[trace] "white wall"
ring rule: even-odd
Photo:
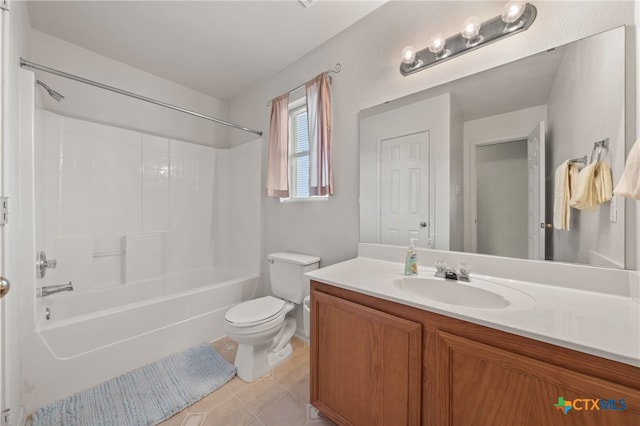
[[[567,47],[556,76],[548,103],[548,133],[553,139],[550,148],[547,181],[553,181],[553,173],[560,164],[569,159],[591,154],[594,142],[609,138],[610,147],[602,158],[611,168],[614,185],[618,182],[624,167],[626,145],[625,134],[624,69],[624,28],[587,39],[580,44]],[[625,260],[624,246],[620,243],[625,238],[624,197],[616,197],[618,213],[616,222],[609,221],[611,202],[604,203],[594,212],[571,209],[571,231],[553,231],[553,258],[560,261],[586,263],[597,265],[623,267]],[[551,217],[552,203],[548,203],[547,217]],[[607,85],[593,85],[593,81],[606,81]],[[593,263],[602,257],[609,260],[605,263]],[[595,57],[593,51],[603,52]],[[596,259],[592,252],[597,252]]]
[[[258,127],[268,130],[270,110],[265,106],[268,100],[308,80],[323,70],[332,68],[336,62],[342,63],[342,72],[334,76],[332,88],[333,106],[333,160],[336,195],[324,203],[280,204],[277,200],[263,199],[265,247],[263,254],[273,251],[290,250],[314,254],[322,257],[322,265],[329,265],[355,256],[357,251],[359,215],[358,193],[359,179],[358,114],[360,110],[548,49],[620,25],[634,23],[634,4],[630,2],[535,2],[539,14],[528,31],[469,53],[408,77],[402,77],[398,71],[401,48],[410,44],[423,48],[432,32],[439,32],[448,35],[458,32],[461,24],[467,17],[475,15],[484,20],[499,14],[505,2],[394,1],[386,4],[293,64],[283,64],[283,69],[275,76],[255,84],[231,100],[229,112],[231,121],[261,123]],[[237,145],[251,137],[233,133],[230,140]]]
[[[161,136],[217,147],[227,147],[229,129],[225,126],[138,100],[42,72],[35,72],[38,78],[66,97],[60,104],[43,93],[43,108],[68,116]],[[227,119],[228,109],[225,102],[124,64],[36,30],[30,30],[31,52],[24,59],[144,96],[221,119]]]

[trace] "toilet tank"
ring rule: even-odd
[[[269,271],[272,291],[273,295],[283,298],[297,304],[301,304],[303,300],[309,293],[309,279],[303,274],[319,267],[320,258],[316,256],[311,256],[302,254],[287,252],[280,252],[267,255],[267,259],[269,263]]]

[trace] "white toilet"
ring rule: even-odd
[[[296,331],[296,322],[294,318],[285,318],[286,314],[300,304],[309,293],[309,282],[304,273],[318,268],[320,258],[296,253],[281,252],[268,255],[269,271],[273,296],[267,296],[243,302],[230,308],[225,315],[224,329],[228,337],[238,343],[235,364],[238,376],[245,381],[250,382],[262,376],[286,359],[292,352],[290,340]]]

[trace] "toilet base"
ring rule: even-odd
[[[261,377],[279,365],[291,355],[292,351],[292,347],[289,342],[285,347],[278,351],[269,353],[269,345],[251,345],[239,344],[234,364],[237,369],[237,374],[244,382],[251,382]]]
[[[280,351],[269,354],[268,358],[269,360],[270,369],[274,369],[278,366],[289,357],[292,353],[292,347],[290,343],[280,350]]]
[[[247,382],[251,382],[267,373],[288,358],[292,352],[290,341],[295,333],[296,327],[295,319],[291,318],[286,318],[280,328],[275,328],[270,332],[265,335],[254,335],[249,339],[240,339],[241,335],[234,335],[239,344],[234,363],[237,368],[237,375],[243,380]],[[232,334],[231,339],[235,338]]]

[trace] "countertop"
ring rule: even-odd
[[[404,264],[381,260],[360,257],[306,273],[309,278],[327,284],[470,322],[635,366],[640,367],[640,305],[630,297],[606,294],[582,290],[474,274],[470,285],[480,289],[485,284],[487,289],[503,295],[509,300],[513,298],[513,303],[506,308],[492,309],[468,307],[443,303],[408,293],[393,283],[403,277]],[[434,277],[435,268],[420,267],[419,277]]]

